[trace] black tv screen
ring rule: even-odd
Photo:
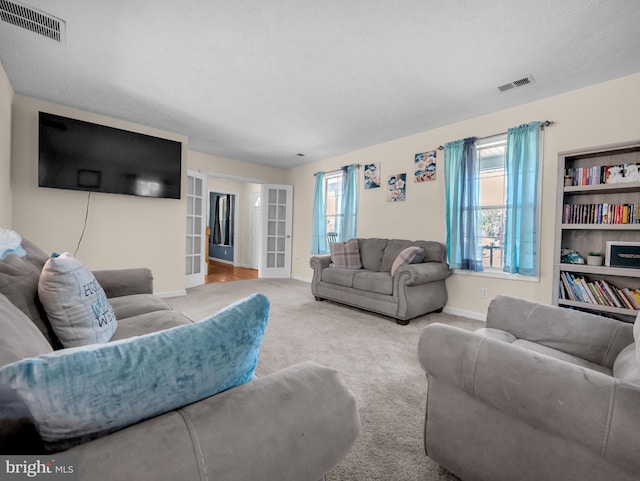
[[[38,170],[39,186],[43,187],[179,199],[181,191],[181,160],[182,146],[180,142],[128,131],[43,112],[39,112],[39,159]]]

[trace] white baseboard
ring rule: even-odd
[[[234,262],[225,259],[209,257],[209,260],[216,262],[230,265],[234,265]]]
[[[292,279],[302,281],[310,284],[312,280],[312,278],[303,277],[294,275],[293,277],[292,275]]]
[[[482,321],[486,322],[486,313],[482,313],[471,311],[445,306],[442,311],[449,314],[462,316]]]
[[[170,291],[154,293],[156,295],[161,298],[168,298],[186,296],[187,294],[186,290],[179,290],[177,291]]]

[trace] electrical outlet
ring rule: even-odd
[[[481,288],[480,294],[481,298],[488,298],[488,289],[486,288]]]

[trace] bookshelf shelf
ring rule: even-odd
[[[626,231],[640,230],[640,223],[636,224],[562,224],[561,228],[564,230],[608,230],[612,231],[617,230],[623,231],[628,230]]]
[[[580,194],[609,193],[616,193],[635,192],[640,190],[640,182],[630,182],[628,183],[607,184],[589,185],[585,185],[567,186],[563,189],[565,193]]]
[[[602,276],[604,275],[624,277],[640,278],[640,269],[608,267],[604,266],[595,266],[561,263],[559,267],[560,271],[569,272],[575,272]]]
[[[640,182],[607,183],[614,166],[633,164],[640,165],[640,140],[634,142],[558,153],[558,174],[556,227],[554,249],[553,303],[560,306],[600,313],[626,321],[632,321],[639,311],[635,309],[632,302],[625,307],[620,298],[607,300],[602,291],[599,300],[597,287],[607,286],[619,296],[626,292],[640,290],[640,269],[561,263],[561,249],[571,249],[586,259],[588,253],[593,251],[606,252],[606,241],[640,242]],[[613,205],[623,205],[612,215],[612,209],[607,217],[603,214]],[[608,219],[619,223],[597,223]],[[571,183],[588,185],[565,185],[565,180]],[[583,222],[570,224],[576,220]],[[592,300],[583,302],[588,297]]]
[[[609,306],[605,306],[582,302],[573,301],[566,299],[560,299],[558,305],[562,306],[594,311],[599,312],[606,312],[619,315],[626,316],[635,316],[640,311],[636,310],[625,309]]]

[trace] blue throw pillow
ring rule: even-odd
[[[137,422],[186,405],[247,382],[253,378],[268,317],[269,300],[261,294],[255,294],[229,306],[203,321],[145,335],[108,343],[71,348],[15,362],[0,368],[0,384],[14,390],[28,408],[43,440],[58,449],[101,436]]]

